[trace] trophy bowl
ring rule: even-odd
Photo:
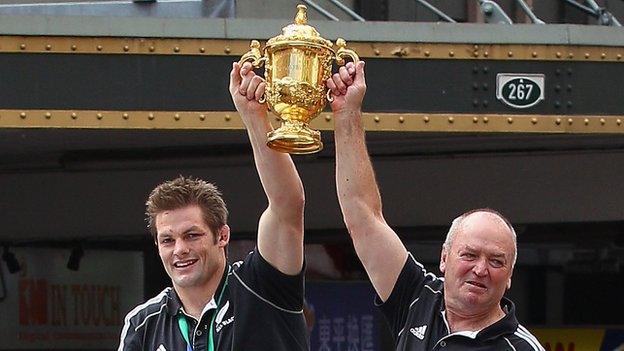
[[[250,51],[242,56],[239,63],[250,62],[256,69],[264,65],[266,86],[265,94],[260,102],[267,102],[269,109],[281,120],[281,126],[267,134],[267,145],[274,150],[294,154],[307,154],[320,151],[323,146],[319,131],[311,129],[309,125],[310,121],[321,113],[327,102],[332,100],[330,92],[325,85],[325,81],[332,75],[332,65],[334,61],[339,65],[344,65],[347,57],[356,62],[360,59],[355,52],[346,48],[346,42],[340,38],[335,42],[339,49],[334,51],[332,42],[321,37],[314,27],[307,25],[306,5],[298,5],[294,23],[282,28],[282,34],[268,40],[262,53],[260,49],[260,43],[254,39],[251,43]]]

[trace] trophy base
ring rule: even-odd
[[[320,138],[320,132],[309,128],[306,124],[299,124],[286,121],[281,127],[267,134],[267,145],[272,149],[281,152],[293,154],[310,154],[322,150],[323,144]]]

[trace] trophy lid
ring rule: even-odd
[[[331,48],[332,46],[332,42],[321,37],[317,30],[313,27],[307,24],[307,7],[300,3],[297,7],[298,11],[294,19],[294,23],[290,24],[282,29],[282,34],[272,38],[267,41],[267,46],[272,46],[288,42],[299,41],[318,44]]]

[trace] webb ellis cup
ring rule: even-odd
[[[250,61],[255,68],[265,67],[266,92],[261,102],[267,101],[269,108],[281,119],[281,127],[268,133],[267,145],[275,150],[295,154],[307,154],[320,151],[323,146],[320,136],[320,132],[309,128],[309,122],[321,112],[328,101],[333,101],[329,91],[325,86],[325,81],[332,75],[332,64],[334,59],[338,65],[345,65],[345,57],[357,62],[359,58],[355,52],[346,48],[346,42],[339,38],[336,42],[338,49],[334,51],[332,42],[321,37],[314,27],[307,25],[306,5],[298,5],[294,23],[282,28],[282,34],[268,40],[262,54],[259,42],[255,40],[251,41],[250,51],[242,56],[240,63]]]

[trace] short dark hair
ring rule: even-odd
[[[172,180],[167,181],[157,186],[150,194],[146,202],[146,219],[148,223],[148,228],[155,242],[157,238],[156,223],[156,216],[165,211],[178,209],[193,205],[197,205],[201,210],[204,220],[215,236],[216,241],[219,230],[227,223],[228,211],[224,200],[221,193],[215,185],[200,179],[189,177],[180,176]]]

